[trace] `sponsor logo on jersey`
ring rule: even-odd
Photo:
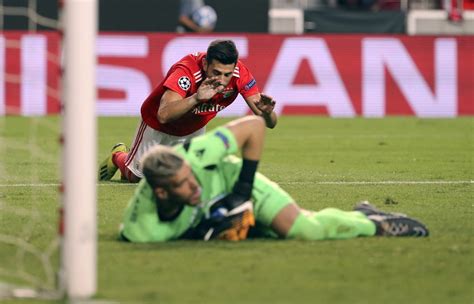
[[[207,112],[209,113],[213,112],[217,112],[221,111],[226,108],[226,106],[215,104],[201,103],[192,110],[192,113],[195,114],[199,114]]]
[[[253,79],[245,85],[244,89],[247,91],[251,89],[256,83],[256,81],[257,80]]]
[[[191,84],[191,83],[190,79],[186,76],[183,76],[179,78],[178,83],[179,87],[184,90],[186,91],[190,88]]]

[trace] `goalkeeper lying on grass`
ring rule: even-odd
[[[428,236],[428,231],[423,224],[402,214],[382,212],[366,202],[357,205],[353,211],[347,212],[332,208],[325,209],[318,212],[310,212],[300,209],[291,197],[275,183],[255,171],[262,153],[265,133],[265,121],[257,116],[238,119],[184,144],[173,147],[156,146],[145,155],[142,162],[144,176],[128,205],[121,230],[121,238],[133,242],[158,242],[179,239],[214,239],[241,240],[247,238],[249,231],[258,235],[309,240],[346,239],[361,236]],[[232,155],[238,152],[240,147],[243,160]]]

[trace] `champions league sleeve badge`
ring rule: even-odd
[[[184,90],[186,91],[190,88],[191,84],[190,80],[187,76],[183,76],[179,78],[178,83],[179,87]]]

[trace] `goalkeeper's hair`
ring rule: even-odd
[[[206,59],[209,64],[214,60],[216,60],[223,64],[236,64],[238,60],[238,56],[239,56],[237,48],[232,40],[216,40],[211,42],[207,50]]]
[[[142,170],[146,180],[153,189],[160,186],[167,186],[168,179],[174,175],[182,166],[184,162],[183,158],[175,152],[172,148],[167,146],[157,145],[149,150],[143,157],[141,162]]]

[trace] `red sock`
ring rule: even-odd
[[[115,165],[120,169],[122,179],[125,179],[132,183],[136,183],[141,180],[131,171],[128,168],[125,164],[128,156],[128,152],[117,152],[113,154],[112,160]]]
[[[112,160],[113,162],[120,170],[122,177],[126,177],[129,170],[128,169],[125,165],[125,163],[127,159],[128,153],[126,152],[117,152],[113,154]]]

